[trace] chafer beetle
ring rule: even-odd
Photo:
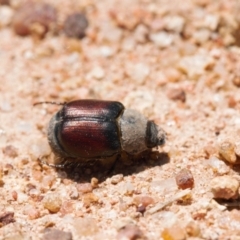
[[[122,103],[115,101],[91,100],[77,100],[68,103],[64,103],[62,108],[51,118],[48,129],[48,141],[54,153],[61,158],[68,158],[86,160],[101,159],[113,156],[119,154],[122,150],[132,155],[138,154],[144,151],[165,144],[165,132],[152,121],[149,120],[137,111],[130,109],[125,109]]]

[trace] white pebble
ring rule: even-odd
[[[105,76],[105,72],[104,69],[99,66],[98,66],[94,68],[93,69],[90,73],[91,76],[97,79],[101,79]]]
[[[66,60],[67,64],[70,65],[71,65],[77,62],[79,65],[80,61],[79,54],[76,52],[74,52],[68,56]]]
[[[107,46],[104,46],[100,47],[99,51],[100,55],[104,57],[108,57],[112,56],[114,52],[113,49]]]
[[[32,126],[31,124],[27,122],[21,121],[22,122],[17,122],[17,126],[16,124],[17,131],[23,133],[27,134],[31,132],[33,127]]]
[[[158,46],[158,47],[163,48],[169,47],[173,42],[173,36],[170,34],[166,32],[162,31],[158,33],[154,33],[150,35],[150,40]]]
[[[0,28],[1,26],[3,27],[7,26],[11,23],[13,16],[14,12],[13,12],[12,8],[11,8],[7,6],[1,6],[0,9]]]
[[[28,150],[29,148],[29,153],[34,160],[37,160],[39,158],[50,155],[51,151],[51,150],[47,141],[48,140],[46,140],[42,138],[38,138],[33,141],[31,141],[30,140]]]
[[[132,51],[133,48],[134,50],[135,42],[135,41],[133,37],[127,37],[123,39],[121,48],[122,48],[123,51]]]
[[[200,54],[192,56],[183,57],[180,61],[178,65],[178,68],[188,75],[189,78],[192,79],[196,79],[204,74],[207,68],[211,67],[214,63],[214,62],[211,56],[210,56],[206,53],[202,54]]]
[[[21,191],[17,191],[17,198],[18,204],[20,204],[28,201],[28,196],[22,192]]]
[[[203,22],[204,26],[208,28],[209,30],[214,31],[217,29],[219,22],[220,19],[219,16],[211,14],[209,14],[205,16]]]
[[[163,228],[168,227],[177,222],[177,215],[175,213],[168,211],[163,211],[159,212],[157,215],[156,213],[157,218],[161,221],[162,225]]]
[[[206,29],[202,29],[195,31],[193,35],[193,39],[194,39],[196,43],[202,44],[208,41],[211,35],[211,34],[210,30]]]
[[[78,237],[76,237],[76,239],[85,238],[86,240],[86,236],[94,236],[99,231],[98,227],[97,222],[94,218],[89,217],[85,217],[83,218],[75,218],[74,223],[75,232],[77,233]]]
[[[165,28],[170,31],[174,31],[175,32],[180,33],[184,30],[183,29],[185,23],[185,19],[183,17],[177,16],[168,16],[163,19],[163,20],[165,24]]]
[[[175,178],[168,178],[168,179],[161,181],[154,181],[151,183],[151,187],[156,191],[160,193],[161,195],[164,194],[175,191],[178,189],[178,186],[177,186]]]
[[[139,111],[142,113],[147,115],[152,113],[153,105],[154,101],[154,97],[152,93],[146,90],[136,90],[138,91],[131,92],[127,95],[124,102],[126,106],[134,108],[135,107]],[[140,103],[142,104],[139,104]]]
[[[145,43],[147,38],[148,32],[149,31],[147,27],[145,25],[141,24],[139,25],[138,25],[134,32],[134,38],[137,42],[141,43]]]
[[[99,40],[100,40],[104,42],[110,42],[115,43],[120,42],[121,38],[122,38],[123,32],[122,30],[116,27],[108,22],[104,22],[99,26],[101,26],[99,30]]]
[[[131,64],[127,65],[127,73],[133,80],[139,84],[143,84],[145,81],[150,72],[150,71],[149,67],[145,64],[141,63],[136,63],[138,64]]]
[[[234,178],[231,176],[224,175],[226,176],[215,177],[210,183],[211,190],[214,196],[214,198],[219,199],[237,199],[238,197],[239,182]]]
[[[230,168],[225,164],[226,163],[222,161],[216,157],[213,157],[206,161],[206,163],[210,166],[211,166],[214,171],[217,171],[217,173],[223,175],[223,174],[227,174],[230,170]]]

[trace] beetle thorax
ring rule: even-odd
[[[131,109],[125,109],[119,121],[120,121],[121,137],[121,141],[122,149],[127,152],[131,154],[137,154],[147,149],[145,138],[146,134],[146,129],[148,120],[143,115],[136,111]]]

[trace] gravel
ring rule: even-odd
[[[240,234],[239,202],[240,114],[240,68],[239,2],[234,0],[209,1],[205,0],[185,1],[97,0],[85,1],[49,0],[47,4],[40,0],[29,3],[25,0],[2,1],[0,3],[0,144],[0,235],[4,239],[49,239],[60,235],[65,239],[132,239],[136,238],[156,240],[179,239],[236,239]],[[83,98],[121,101],[126,107],[138,110],[166,131],[167,140],[164,146],[136,157],[121,154],[112,170],[106,169],[97,161],[86,166],[70,163],[68,169],[56,169],[43,163],[57,162],[47,142],[47,125],[52,115],[59,110],[59,106],[46,104],[33,106],[34,103],[43,101],[64,102]],[[85,15],[88,23],[79,30],[78,17],[74,18],[74,35],[64,35],[64,23],[67,17],[77,12]],[[187,180],[187,188],[183,190],[182,180]],[[35,6],[45,6],[37,14]],[[183,169],[188,170],[183,175],[178,173]],[[180,176],[180,184],[176,182],[176,176]]]

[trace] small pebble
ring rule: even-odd
[[[88,26],[88,21],[84,13],[74,13],[70,15],[66,18],[66,19],[63,26],[63,30],[67,37],[82,39],[85,35],[86,30]]]
[[[188,75],[187,76],[191,79],[197,79],[205,73],[206,69],[207,69],[213,66],[214,62],[212,58],[206,53],[202,53],[202,54],[190,56],[188,56],[181,58],[179,63],[178,66],[179,70],[180,70]]]
[[[108,58],[106,57],[111,57],[114,53],[114,51],[111,47],[107,46],[103,46],[99,48],[99,54],[102,56]]]
[[[71,190],[70,194],[69,194],[71,199],[78,199],[79,195],[79,194],[76,188],[74,186]]]
[[[211,31],[207,29],[202,29],[198,30],[193,33],[193,37],[194,41],[198,44],[203,44],[207,42],[210,38],[211,34]]]
[[[200,209],[192,213],[192,218],[195,220],[201,220],[205,219],[205,218],[207,214],[207,209]]]
[[[189,236],[193,237],[197,237],[200,236],[201,232],[199,226],[196,222],[192,221],[188,223],[186,227],[186,231],[188,235]]]
[[[44,190],[45,189],[47,190],[51,188],[56,180],[55,176],[53,175],[46,175],[48,176],[43,176],[42,181],[41,179],[41,183]]]
[[[191,171],[185,168],[186,169],[183,169],[179,172],[177,174],[175,178],[176,178],[176,182],[179,188],[182,189],[193,188],[194,184],[194,179],[192,174]]]
[[[223,212],[224,211],[226,210],[229,205],[228,204],[230,203],[230,201],[225,201],[225,203],[223,203],[223,201],[222,201],[220,205],[216,200],[212,199],[209,205],[208,204],[208,208],[213,209],[214,209],[214,208],[219,210]],[[231,204],[232,203],[237,202],[235,201],[231,201]],[[222,206],[222,203],[224,204]]]
[[[239,74],[235,74],[235,75],[232,81],[235,86],[239,88],[240,86],[240,78]]]
[[[150,34],[150,40],[157,46],[161,48],[165,48],[170,46],[171,44],[172,46],[173,40],[173,36],[170,34],[166,32],[161,32],[157,33],[154,33]]]
[[[32,131],[33,125],[31,123],[23,121],[18,121],[20,122],[17,122],[16,126],[16,130],[19,132],[26,134],[28,134]]]
[[[98,202],[99,200],[99,199],[95,194],[91,193],[88,193],[84,195],[82,199],[83,203],[85,207],[89,207],[90,205]]]
[[[10,24],[12,21],[14,13],[12,9],[13,8],[11,8],[7,6],[3,6],[1,7],[0,8],[0,27],[5,27],[9,25],[10,25]]]
[[[18,199],[18,195],[16,191],[12,191],[11,195],[14,201],[16,201]]]
[[[34,189],[36,189],[36,186],[35,185],[31,183],[27,183],[26,185],[25,192],[28,192]]]
[[[228,107],[231,108],[235,108],[237,104],[237,101],[235,97],[233,96],[229,96],[228,99]]]
[[[129,207],[130,206],[126,203],[127,202],[121,199],[119,199],[119,210],[123,212],[125,212]]]
[[[151,204],[154,204],[154,201],[152,197],[148,196],[147,196],[141,195],[143,196],[138,196],[134,197],[133,201],[133,205],[134,203],[137,207],[137,212],[145,213],[144,212],[146,211],[146,207]]]
[[[205,154],[206,152],[207,157],[210,157],[216,154],[218,151],[217,147],[212,142],[209,142],[205,145],[204,150]]]
[[[186,94],[184,90],[180,88],[173,88],[169,90],[167,94],[168,98],[174,101],[178,101],[185,102],[186,100]]]
[[[98,186],[99,180],[97,178],[93,177],[92,179],[91,177],[91,185],[93,188],[97,188]]]
[[[141,24],[137,26],[134,32],[134,40],[135,38],[136,42],[141,43],[145,43],[147,41],[148,33],[149,30],[148,29],[145,25]]]
[[[186,238],[186,233],[184,229],[178,224],[177,223],[175,224],[170,227],[164,229],[161,235],[161,237],[165,240],[185,240]]]
[[[33,141],[35,142],[29,141],[28,144],[29,154],[30,154],[32,159],[35,160],[36,160],[45,156],[46,156],[50,155],[51,151],[51,149],[46,139],[42,138],[37,138]]]
[[[123,174],[116,174],[118,175],[114,175],[111,179],[111,183],[115,185],[116,184],[117,184],[123,180]]]
[[[144,63],[130,64],[128,62],[127,66],[126,73],[132,80],[138,84],[143,84],[146,80],[148,76],[150,73],[150,69],[148,65]]]
[[[131,196],[134,192],[135,190],[134,186],[131,182],[127,182],[122,186],[122,190],[121,188],[123,194],[127,196]]]
[[[4,167],[3,170],[4,174],[7,174],[13,170],[14,168],[12,164],[7,163]]]
[[[135,240],[143,238],[144,236],[142,232],[138,226],[131,224],[129,224],[120,229],[117,235],[116,239],[119,240]]]
[[[181,77],[181,73],[176,69],[172,67],[168,67],[170,68],[165,69],[162,71],[163,77],[164,78],[166,78],[167,82],[177,82],[179,81]]]
[[[154,94],[146,89],[145,91],[143,90],[138,90],[129,92],[125,99],[124,98],[125,105],[132,107],[134,106],[138,106],[138,108],[137,110],[144,114],[148,115],[149,113],[149,116],[152,112],[154,101]],[[141,102],[140,106],[139,103],[139,102]]]
[[[218,149],[220,157],[224,158],[222,159],[230,163],[234,164],[237,160],[237,158],[235,152],[235,147],[233,143],[231,141],[227,140],[226,141],[220,142],[219,146],[218,144]]]
[[[78,183],[76,187],[79,193],[82,194],[88,193],[92,192],[93,188],[91,184],[89,183]]]
[[[218,15],[209,14],[205,16],[203,22],[203,26],[207,28],[212,31],[215,31],[217,28],[219,24],[220,18]]]
[[[30,200],[29,199],[28,195],[20,191],[17,191],[17,198],[18,204],[26,203]]]
[[[75,208],[74,210],[74,205],[72,201],[66,201],[62,203],[61,209],[60,211],[62,215],[70,214],[74,212]]]
[[[219,199],[237,199],[239,194],[238,195],[239,183],[235,178],[226,175],[224,176],[215,177],[210,183],[211,190],[214,196],[214,198]]]
[[[30,220],[37,219],[40,217],[40,211],[36,208],[30,205],[26,207],[23,212],[25,215],[28,215],[28,217]]]
[[[3,154],[7,156],[12,158],[16,158],[18,156],[18,152],[16,148],[12,145],[9,145],[5,147],[2,149]]]
[[[26,193],[27,191],[30,197],[31,196],[33,198],[37,198],[40,194],[41,192],[37,189],[34,187],[32,188],[30,188],[26,189]]]
[[[72,38],[68,38],[67,40],[66,38],[66,49],[70,52],[77,53],[81,53],[82,51],[82,47],[80,41],[77,39]],[[68,64],[70,65],[74,63],[74,60],[76,63],[76,59],[73,59],[70,55],[70,59],[67,59],[71,61],[68,61]]]
[[[7,225],[7,224],[15,222],[14,215],[14,213],[12,212],[6,212],[0,215],[0,227]]]
[[[43,174],[42,171],[37,170],[33,170],[32,173],[32,175],[33,179],[39,182],[41,182],[43,178]],[[46,186],[44,186],[42,187],[46,189]],[[47,189],[49,189],[48,186]]]
[[[112,43],[116,44],[120,42],[121,42],[122,36],[123,38],[123,33],[122,29],[117,28],[115,25],[111,24],[109,22],[104,24],[99,25],[99,30],[98,37],[100,41],[104,44],[108,43]],[[112,34],[109,34],[110,33]]]
[[[59,194],[55,193],[51,193],[49,194],[48,194],[44,197],[43,202],[44,207],[47,209],[52,213],[57,213],[60,209],[62,204],[61,197]]]
[[[154,199],[152,197],[143,195],[142,196],[138,196],[134,197],[133,202],[137,207],[137,212],[139,212],[144,213],[146,209],[147,206],[151,204],[154,204]]]
[[[119,11],[118,7],[115,7],[117,8],[111,10],[109,13],[110,17],[114,20],[115,20],[116,25],[122,28],[126,29],[130,31],[133,31],[135,27],[136,28],[139,23],[140,19],[140,16],[136,16],[136,8],[134,12],[133,10],[129,8],[128,11]]]
[[[215,157],[211,157],[210,159],[206,160],[206,163],[212,168],[214,172],[218,173],[219,175],[223,175],[229,173],[230,169],[229,166],[227,166],[225,162],[220,160],[219,158]]]
[[[135,197],[134,196],[133,203],[136,205],[144,205],[145,207],[149,205],[154,203],[154,201],[152,197],[145,195],[139,195]]]
[[[79,236],[79,238],[75,238],[78,239],[80,239],[80,236],[83,237],[96,235],[95,234],[99,231],[96,220],[94,218],[86,217],[84,218],[82,218],[74,219],[74,224],[75,230]]]
[[[42,240],[55,240],[53,239],[60,240],[70,240],[74,239],[72,237],[72,233],[70,232],[65,232],[57,229],[47,228],[44,231],[44,236],[43,234]]]
[[[16,33],[17,34],[21,36],[34,35],[35,35],[41,38],[42,37],[50,30],[51,30],[55,27],[57,20],[57,13],[56,9],[52,6],[46,3],[34,2],[28,2],[20,7],[16,12],[13,18],[13,28]]]
[[[178,187],[176,183],[176,179],[174,178],[170,178],[160,181],[152,181],[151,184],[151,188],[152,188],[161,195],[166,194],[170,192],[175,191],[179,188]]]
[[[91,70],[89,74],[91,74],[89,75],[95,78],[100,80],[101,79],[105,76],[105,72],[103,68],[99,66],[94,67],[92,70]]]
[[[183,17],[175,15],[176,16],[168,16],[163,19],[165,26],[165,27],[168,31],[172,31],[177,33],[181,33],[183,30],[185,23],[185,19]]]

